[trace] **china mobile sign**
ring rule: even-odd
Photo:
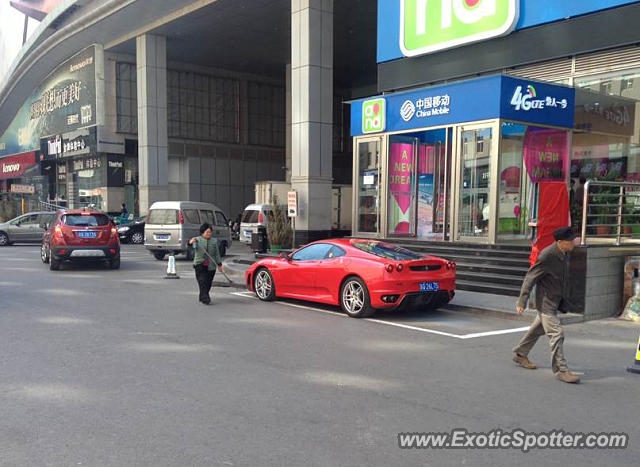
[[[430,53],[496,37],[508,34],[514,30],[519,18],[519,0],[400,0],[400,48],[405,56],[414,56]]]
[[[354,101],[351,106],[351,124],[352,136],[384,132],[393,132],[499,118],[522,122],[573,129],[575,109],[575,89],[552,84],[525,80],[503,75],[496,75],[420,89],[378,96],[363,100]]]

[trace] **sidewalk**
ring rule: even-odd
[[[244,280],[245,273],[249,266],[256,261],[255,257],[249,246],[235,240],[223,260],[223,268],[225,273],[232,281],[231,285],[222,275],[217,275],[214,281],[214,286],[221,287],[229,287],[241,289],[245,289],[246,287]]]

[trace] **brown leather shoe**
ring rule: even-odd
[[[537,369],[537,366],[533,363],[526,357],[520,356],[518,353],[514,354],[513,361],[517,364],[524,368],[529,369]]]
[[[580,377],[567,370],[568,371],[560,371],[556,373],[557,378],[565,383],[576,384],[580,382]]]

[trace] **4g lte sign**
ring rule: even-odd
[[[519,0],[400,0],[401,5],[400,26],[400,48],[405,56],[415,56],[434,52],[470,43],[484,40],[508,34],[514,30],[519,18]]]

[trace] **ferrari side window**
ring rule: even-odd
[[[341,248],[336,246],[332,246],[332,247],[327,254],[326,258],[324,259],[331,259],[340,257],[346,255],[346,252]]]
[[[314,244],[300,250],[293,254],[292,259],[294,261],[303,261],[320,260],[324,259],[329,251],[333,246],[329,244]]]

